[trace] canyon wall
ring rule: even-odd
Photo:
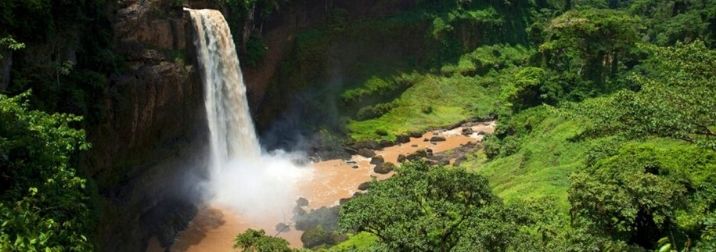
[[[168,244],[196,211],[193,201],[197,196],[192,187],[204,175],[203,156],[207,132],[204,114],[202,86],[194,61],[188,18],[181,6],[170,0],[131,0],[120,1],[112,16],[115,51],[124,57],[125,65],[120,72],[111,75],[108,95],[96,101],[102,103],[105,116],[99,123],[88,129],[89,138],[93,145],[92,149],[84,155],[82,164],[92,177],[99,193],[101,205],[97,234],[101,251],[142,251],[150,237],[157,237],[162,244]]]

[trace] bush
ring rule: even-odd
[[[365,120],[370,119],[377,118],[388,112],[396,106],[397,105],[393,102],[388,102],[390,103],[384,103],[373,105],[367,106],[362,108],[357,112],[356,117],[357,120]]]

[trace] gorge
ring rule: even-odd
[[[109,0],[100,1],[0,0],[0,251],[566,251],[716,251],[716,71],[716,2],[711,0],[568,1],[400,0]]]

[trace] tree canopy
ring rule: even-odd
[[[10,97],[0,94],[0,151],[0,250],[27,251],[47,250],[52,251],[85,251],[92,248],[87,236],[90,228],[88,198],[85,189],[85,180],[78,175],[71,161],[76,151],[89,149],[89,144],[85,142],[84,131],[75,129],[70,125],[80,121],[81,117],[64,114],[51,114],[29,109],[27,99],[29,92],[15,97]]]

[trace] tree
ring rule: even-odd
[[[72,128],[70,124],[81,121],[80,117],[64,114],[48,114],[38,111],[30,110],[27,101],[29,92],[12,98],[0,94],[0,251],[85,251],[91,248],[86,236],[90,225],[87,193],[84,188],[85,180],[77,175],[75,170],[70,164],[72,155],[79,150],[85,150],[90,147],[85,141],[84,131]]]
[[[289,243],[285,240],[280,238],[268,236],[266,235],[264,230],[259,230],[249,229],[244,232],[236,236],[234,246],[234,248],[238,248],[246,252],[261,252],[265,251],[278,252],[287,252],[294,251],[288,247]]]
[[[595,82],[596,86],[588,88],[605,89],[604,84],[608,76],[613,80],[619,69],[620,60],[628,54],[638,40],[639,19],[622,11],[606,9],[585,9],[568,11],[552,20],[546,28],[546,41],[539,47],[547,61],[547,65],[558,71],[568,71],[580,74],[584,80]]]
[[[629,138],[642,137],[652,135],[671,137],[701,144],[710,148],[716,149],[716,133],[713,128],[716,124],[716,98],[716,51],[706,48],[702,41],[689,44],[678,44],[674,47],[643,46],[644,49],[653,53],[651,57],[631,75],[630,80],[639,91],[624,90],[608,98],[596,100],[585,105],[582,112],[595,120],[591,133],[598,135],[620,133]]]
[[[524,221],[518,215],[505,208],[497,197],[493,195],[484,177],[464,170],[430,166],[422,162],[402,164],[393,178],[372,184],[369,191],[363,195],[357,196],[342,206],[339,224],[344,230],[369,232],[377,236],[388,250],[396,251],[472,251],[476,248],[490,249],[500,251],[511,245]]]
[[[675,248],[682,249],[702,234],[708,227],[706,220],[714,214],[716,199],[716,162],[716,152],[680,141],[665,140],[657,142],[629,143],[619,146],[609,145],[592,151],[590,165],[584,170],[571,175],[572,184],[569,193],[573,224],[593,229],[598,234],[612,237],[613,239],[639,245],[646,248],[655,248],[660,238],[667,237]]]

